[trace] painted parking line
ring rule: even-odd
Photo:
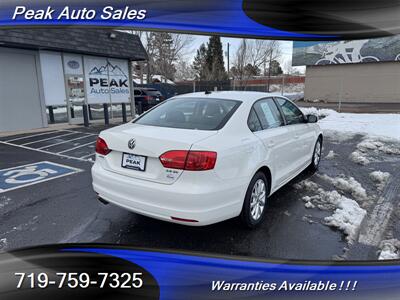
[[[8,145],[9,146],[16,147],[24,149],[38,152],[46,154],[53,155],[60,157],[71,159],[74,159],[80,161],[89,162],[93,163],[92,162],[91,160],[84,159],[80,159],[80,158],[62,154],[60,154],[48,151],[41,149],[37,149],[26,146],[21,145],[17,144],[10,143],[8,142],[0,141],[0,144]]]
[[[77,138],[71,139],[56,143],[44,146],[38,148],[36,149],[41,149],[48,148],[62,144],[68,143],[69,142],[74,141],[85,138],[95,135],[93,134],[88,133],[83,136]]]
[[[21,137],[15,138],[13,138],[9,140],[4,140],[4,142],[12,142],[20,140],[27,139],[32,137],[41,136],[49,134],[55,133],[58,131],[45,131],[47,132],[37,133],[39,134],[26,135]]]
[[[87,143],[71,148],[64,150],[60,152],[57,152],[57,154],[61,154],[72,151],[73,150],[83,147],[90,145],[96,142],[97,141],[92,141],[88,143]]]
[[[93,156],[95,156],[95,153],[90,153],[92,154],[85,155],[79,158],[82,159],[87,159]]]
[[[36,184],[59,178],[77,173],[84,170],[60,164],[47,161],[43,161],[34,163],[0,170],[0,193],[6,192]]]
[[[52,137],[39,140],[37,140],[30,142],[22,144],[21,145],[25,146],[37,143],[46,141],[59,138],[62,137],[63,137],[67,136],[72,135],[77,133],[65,133],[67,134],[63,134]]]

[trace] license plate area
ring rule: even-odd
[[[121,167],[134,170],[141,171],[145,171],[147,158],[146,156],[142,156],[128,153],[124,153],[123,152],[122,157]]]

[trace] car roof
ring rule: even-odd
[[[137,90],[152,91],[158,91],[158,90],[154,88],[140,87],[136,87],[133,89]]]
[[[282,94],[278,93],[255,92],[253,91],[214,91],[206,93],[204,92],[199,92],[179,95],[173,98],[207,98],[222,99],[231,100],[248,101],[252,102],[262,98],[271,97],[277,96],[285,98]]]

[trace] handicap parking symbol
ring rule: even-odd
[[[47,161],[43,161],[41,162],[34,163],[27,165],[19,166],[11,168],[0,170],[0,193],[8,191],[38,183],[43,182],[54,179],[69,175],[82,171],[83,170]]]

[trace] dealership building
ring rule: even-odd
[[[396,104],[400,105],[400,36],[393,36],[384,38],[334,42],[293,42],[293,65],[298,66],[306,65],[306,71],[304,99],[310,101],[320,101],[336,103],[386,103],[390,105]]]
[[[79,124],[83,122],[84,106],[93,106],[106,104],[110,107],[123,104],[131,108],[134,100],[132,90],[131,61],[141,61],[147,59],[147,54],[138,36],[123,32],[106,29],[88,29],[69,27],[70,28],[6,29],[0,29],[0,132],[48,127],[46,108],[62,107],[67,115],[69,124]]]

